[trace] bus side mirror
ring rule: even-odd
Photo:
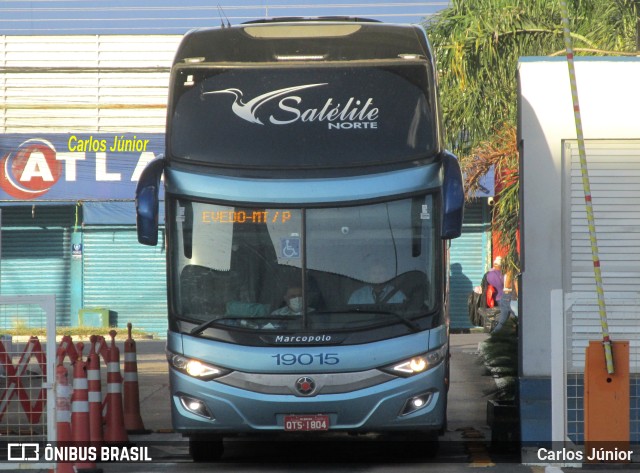
[[[441,234],[441,239],[453,239],[461,236],[464,208],[464,190],[461,170],[457,157],[446,151],[442,154],[443,172],[442,199],[443,207],[442,211]]]
[[[135,197],[136,211],[136,222],[138,239],[139,243],[146,245],[153,246],[157,245],[158,236],[159,206],[159,196],[160,182],[166,162],[162,158],[152,161],[143,171],[137,185]]]

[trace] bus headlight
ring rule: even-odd
[[[381,368],[383,371],[403,377],[409,377],[429,370],[441,363],[444,359],[448,352],[448,346],[447,344],[421,355],[419,355],[403,360],[399,361]]]
[[[190,376],[204,380],[209,380],[228,374],[230,371],[199,360],[190,358],[177,354],[171,352],[167,352],[167,358],[170,365],[177,370]]]

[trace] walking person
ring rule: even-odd
[[[512,313],[517,317],[517,300],[518,292],[517,279],[512,268],[509,268],[504,275],[503,293],[499,302],[500,312],[497,323],[491,332],[492,333],[497,333],[502,329]]]
[[[504,276],[502,272],[502,256],[497,256],[494,261],[492,269],[488,271],[486,276],[487,282],[490,286],[488,291],[487,302],[488,307],[493,307],[498,306],[503,296],[504,282]]]

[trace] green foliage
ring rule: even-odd
[[[472,195],[478,180],[490,166],[495,166],[497,175],[503,182],[494,208],[493,227],[500,235],[502,245],[509,249],[508,266],[516,271],[519,265],[516,241],[516,230],[519,218],[518,197],[518,154],[516,140],[517,90],[517,63],[521,56],[548,56],[565,54],[560,0],[452,0],[450,6],[431,19],[425,26],[436,55],[441,100],[448,147],[461,157],[468,195]],[[639,3],[634,0],[567,0],[573,48],[576,55],[635,54],[637,10]]]
[[[463,156],[469,154],[482,141],[490,138],[503,123],[515,124],[517,103],[516,76],[518,59],[522,56],[545,56],[564,52],[562,21],[559,0],[452,0],[451,6],[443,10],[425,25],[436,54],[445,127],[448,132],[448,147]],[[631,0],[569,0],[570,26],[576,52],[600,53],[615,51],[633,51],[635,47],[635,3]]]

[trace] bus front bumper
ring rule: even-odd
[[[170,368],[173,426],[175,430],[186,434],[209,433],[225,434],[248,433],[275,433],[285,431],[285,419],[291,416],[318,416],[328,420],[328,431],[361,432],[434,431],[444,427],[446,406],[445,363],[441,363],[426,372],[407,378],[396,377],[376,385],[337,394],[322,394],[307,397],[290,394],[267,394],[231,386],[215,381],[201,381]]]

